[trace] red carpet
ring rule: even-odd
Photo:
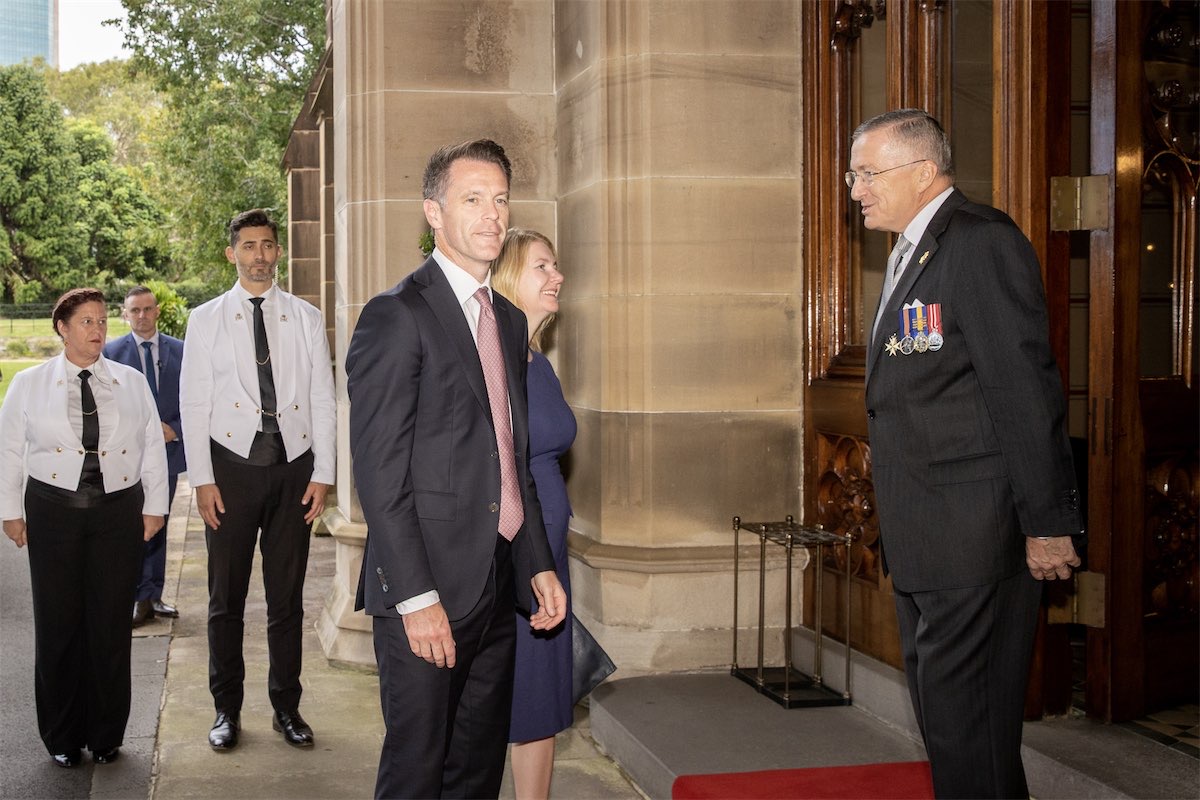
[[[681,776],[675,780],[672,789],[672,800],[923,800],[934,798],[928,761],[918,761],[846,766]]]

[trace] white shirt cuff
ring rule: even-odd
[[[440,596],[436,590],[432,590],[416,596],[395,605],[395,607],[399,614],[403,615],[415,612],[431,606],[440,602]]]

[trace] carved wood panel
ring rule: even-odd
[[[854,536],[850,548],[851,574],[878,586],[881,580],[878,521],[871,475],[871,459],[869,446],[864,439],[850,436],[834,436],[822,434],[818,438],[820,473],[818,481],[817,522],[825,529]],[[846,547],[836,546],[826,553],[826,566],[841,573],[845,571]]]
[[[1148,465],[1146,499],[1145,605],[1147,616],[1175,619],[1195,618],[1200,610],[1200,562],[1197,557],[1197,505],[1200,500],[1200,465],[1194,452],[1157,459]]]

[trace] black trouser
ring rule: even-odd
[[[906,675],[917,720],[921,728],[931,766],[935,797],[942,798],[1008,798],[1029,797],[1020,751],[1025,691],[1042,587],[1024,568],[1015,575],[992,584],[959,589],[908,593],[896,590],[895,597]]]
[[[210,689],[217,711],[240,713],[244,695],[243,618],[256,540],[261,551],[268,626],[269,671],[268,690],[273,709],[291,712],[298,708],[302,690],[300,682],[303,627],[303,586],[309,550],[311,525],[303,519],[309,508],[300,504],[312,476],[313,458],[311,450],[290,463],[257,466],[232,460],[215,444],[213,448],[214,477],[225,508],[217,531],[205,526],[208,552],[209,614],[208,619]]]
[[[514,582],[510,543],[499,536],[488,583],[475,607],[463,619],[450,622],[457,656],[454,668],[438,668],[412,653],[401,615],[373,618],[374,641],[380,677],[381,704],[386,728],[375,789],[375,798],[497,798],[502,779],[511,709],[515,643]]]
[[[164,517],[164,523],[161,529],[148,541],[144,543],[142,563],[134,600],[141,601],[161,600],[165,585],[165,573],[167,542],[167,528],[169,521],[169,511]],[[173,503],[178,479],[178,472],[168,476],[169,501],[168,510]]]
[[[143,490],[141,484],[85,502],[75,493],[30,479],[24,498],[35,629],[35,694],[40,735],[50,753],[63,753],[82,746],[100,752],[122,744],[130,709],[131,608],[143,544]]]

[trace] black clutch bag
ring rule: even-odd
[[[603,681],[616,670],[616,666],[609,656],[576,616],[572,614],[573,700],[576,704],[590,693]]]

